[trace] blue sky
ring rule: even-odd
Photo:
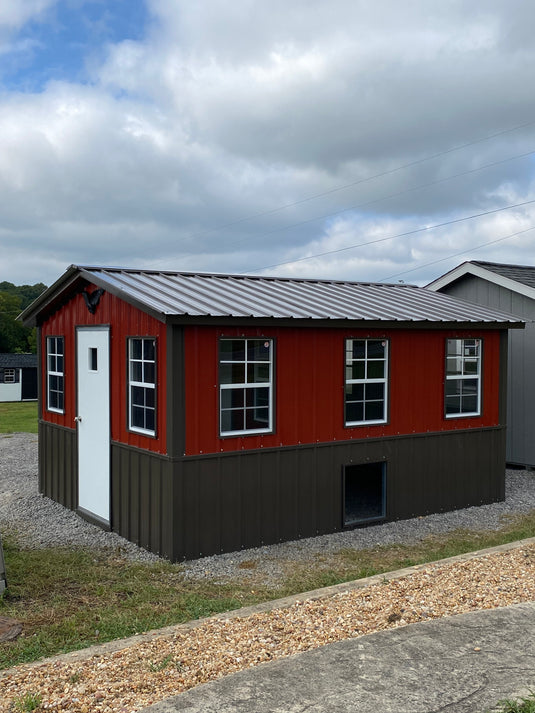
[[[3,89],[9,91],[42,92],[50,81],[65,81],[87,83],[92,81],[92,68],[103,60],[108,47],[126,40],[141,40],[146,31],[149,18],[145,0],[68,0],[52,4],[41,13],[33,17],[12,35],[13,50],[6,56],[0,69],[0,78]]]
[[[423,285],[468,258],[535,265],[534,157],[535,153],[535,49],[530,30],[535,20],[535,6],[520,0],[477,0],[430,4],[427,0],[330,0],[235,0],[188,0],[14,0],[0,5],[0,281],[52,283],[72,263],[363,280],[401,279]]]

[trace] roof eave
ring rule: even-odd
[[[425,288],[439,293],[443,288],[448,286],[467,275],[471,275],[482,279],[533,299],[535,299],[535,289],[519,282],[498,274],[479,265],[467,261],[428,284]]]

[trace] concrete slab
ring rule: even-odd
[[[492,708],[499,699],[525,694],[531,688],[535,691],[535,603],[527,603],[501,609],[476,612],[412,625],[334,644],[253,668],[198,687],[145,709],[145,713],[364,713],[376,712],[385,713],[482,713]]]

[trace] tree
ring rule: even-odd
[[[0,282],[0,352],[13,353],[36,352],[36,341],[35,330],[23,326],[16,318],[27,306],[43,292],[46,287],[42,282],[35,285],[27,285],[17,286],[8,282]]]

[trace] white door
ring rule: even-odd
[[[110,524],[110,419],[109,366],[109,330],[105,326],[96,328],[79,328],[77,332],[77,378],[78,382],[77,405],[78,457],[78,504],[80,509],[106,524]]]

